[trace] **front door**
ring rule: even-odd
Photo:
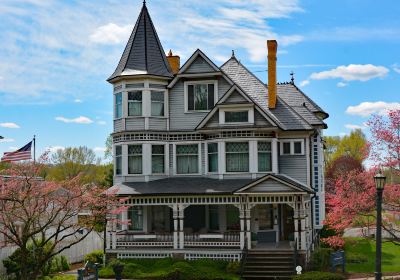
[[[281,240],[286,240],[293,241],[294,239],[294,219],[293,221],[294,212],[293,208],[286,204],[283,204],[281,210],[282,215],[281,228]]]

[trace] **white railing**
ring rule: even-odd
[[[133,234],[125,232],[117,233],[116,242],[116,248],[143,247],[173,247],[173,233],[165,233],[145,234],[141,233]]]
[[[198,233],[190,234],[184,234],[184,246],[187,247],[230,247],[228,248],[236,247],[240,248],[240,236],[239,232],[228,232],[224,233],[210,233],[202,234]]]

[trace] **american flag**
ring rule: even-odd
[[[3,158],[2,156],[1,161],[13,161],[28,160],[32,158],[31,155],[31,153],[32,141],[31,141],[23,147],[13,152],[5,152]]]

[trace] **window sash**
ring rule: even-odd
[[[116,93],[115,98],[115,118],[121,118],[122,116],[122,93]]]
[[[265,172],[272,171],[272,160],[271,143],[269,142],[259,142],[257,143],[258,149],[258,171],[261,172]]]
[[[115,146],[115,174],[117,175],[121,175],[122,173],[122,146]]]
[[[156,91],[152,91],[151,94],[151,115],[154,116],[164,116],[164,92]]]
[[[302,154],[302,142],[300,141],[295,141],[293,145],[294,147],[294,152],[292,153],[297,154]]]
[[[283,142],[282,147],[282,154],[287,155],[288,155],[291,153],[290,149],[291,151],[291,143],[289,142]]]
[[[139,206],[133,206],[128,209],[128,216],[131,222],[130,222],[129,226],[129,230],[136,230],[140,231],[143,230],[143,207]]]
[[[142,156],[142,145],[128,145],[128,173],[131,174],[142,174],[143,169]]]
[[[225,123],[233,123],[244,122],[248,122],[248,112],[247,110],[245,111],[225,111]]]
[[[208,172],[217,172],[218,170],[218,143],[209,143],[207,147],[208,147]]]
[[[191,84],[187,85],[187,89],[188,111],[205,111],[210,110],[214,107],[215,97],[215,87],[214,83],[205,83],[203,84]]]
[[[198,151],[198,144],[194,144],[192,145],[177,145],[176,148],[176,170],[177,174],[195,174],[199,172],[198,159],[199,158]]]
[[[249,170],[249,151],[248,142],[234,142],[230,143],[226,143],[226,171],[229,172],[248,172]]]
[[[164,145],[152,145],[152,173],[157,174],[161,174],[165,172],[165,166],[164,168],[165,162],[165,149]]]
[[[128,116],[142,116],[142,92],[140,91],[135,91],[131,92],[128,92]]]

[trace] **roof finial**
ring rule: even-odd
[[[171,48],[168,53],[168,56],[172,56],[173,54]]]
[[[235,57],[235,53],[233,49],[232,52],[232,57]]]
[[[291,83],[294,84],[294,74],[295,74],[292,70],[290,74],[291,76]]]
[[[143,0],[143,5],[146,5],[146,0]]]

